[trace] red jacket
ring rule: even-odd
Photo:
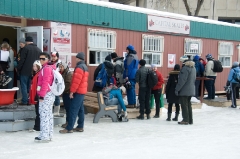
[[[37,92],[37,84],[38,80],[39,72],[35,74],[32,80],[32,82],[29,95],[29,103],[31,104],[35,104],[33,105],[37,104],[36,98]]]
[[[74,71],[71,84],[70,91],[70,92],[75,93],[82,94],[86,94],[87,92],[88,84],[88,80],[89,74],[88,69],[84,62],[85,61],[81,61],[77,63],[77,66]]]
[[[158,82],[152,89],[152,90],[156,90],[161,89],[163,84],[164,84],[164,80],[162,75],[157,69],[156,73],[158,78]]]

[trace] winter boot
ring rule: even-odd
[[[178,118],[179,114],[177,112],[175,115],[175,118],[171,119],[174,121],[178,121]]]
[[[159,118],[159,115],[156,115],[152,118]]]
[[[147,114],[147,119],[151,119],[150,114]]]
[[[65,128],[66,128],[68,124],[68,122],[67,122],[60,127]]]
[[[166,121],[171,121],[171,114],[173,113],[168,113],[168,119],[167,117]]]
[[[60,106],[54,106],[54,111],[53,115],[56,116],[60,116],[59,112],[60,110]]]
[[[127,113],[127,111],[125,111],[122,116],[122,122],[128,122]]]
[[[139,114],[141,115],[137,116],[137,120],[138,119],[144,120],[144,115],[143,114]]]
[[[4,73],[2,80],[2,85],[5,86],[10,82],[12,81],[12,78],[8,76],[7,77]]]

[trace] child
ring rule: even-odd
[[[64,80],[65,85],[65,89],[62,95],[63,103],[64,103],[64,107],[66,111],[66,123],[61,126],[62,128],[66,128],[69,120],[69,108],[71,103],[70,94],[70,88],[73,74],[74,73],[70,71],[67,64],[63,62],[64,63],[59,64],[60,73],[61,73]]]
[[[4,42],[1,46],[0,57],[0,89],[7,89],[7,85],[12,79],[11,77],[7,76],[5,75],[7,74],[5,74],[8,67],[9,61],[9,51],[10,47],[9,44],[5,43]]]
[[[103,91],[104,97],[104,101],[106,105],[118,105],[118,119],[121,119],[118,121],[128,121],[127,116],[126,106],[125,105],[123,100],[122,93],[121,89],[120,89],[116,86],[112,84],[111,84],[107,87],[103,88],[102,93]],[[123,113],[122,115],[122,108],[124,112]],[[124,119],[121,118],[123,117]]]
[[[29,95],[30,97],[29,102],[30,104],[34,104],[35,105],[35,109],[36,115],[35,123],[34,127],[32,131],[40,131],[40,121],[39,106],[39,102],[37,92],[37,86],[39,71],[41,70],[42,66],[39,60],[36,60],[33,64],[33,65],[32,82],[30,90],[30,95]]]

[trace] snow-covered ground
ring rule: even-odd
[[[163,110],[163,114],[160,119],[142,120],[133,119],[126,123],[113,123],[109,118],[102,118],[98,124],[92,124],[93,115],[90,114],[86,116],[85,129],[84,133],[59,134],[60,127],[54,127],[54,138],[52,142],[48,143],[34,143],[34,138],[39,133],[25,131],[9,133],[10,132],[0,132],[0,159],[56,159],[77,158],[90,159],[88,158],[109,159],[149,159],[153,158],[178,159],[240,159],[240,110],[229,108],[217,108],[204,105],[202,109],[193,111],[194,121],[194,125],[179,125],[173,121],[169,122],[165,121],[166,117],[166,109]],[[179,121],[182,119],[180,115]]]

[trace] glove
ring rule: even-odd
[[[230,85],[230,81],[227,81],[226,86],[229,86]]]
[[[175,90],[175,95],[178,96],[178,92],[179,91]]]

